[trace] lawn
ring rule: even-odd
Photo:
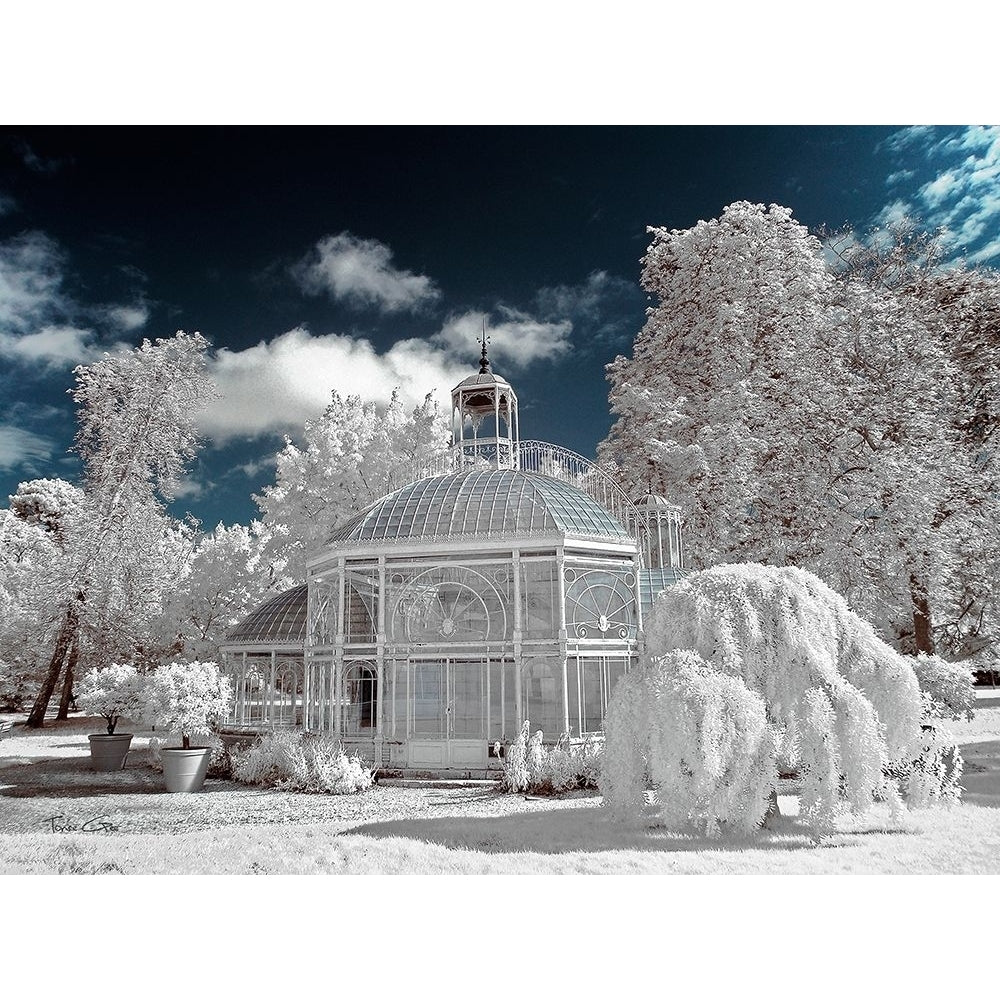
[[[597,793],[550,799],[499,794],[490,788],[377,788],[354,796],[311,795],[250,788],[227,781],[209,779],[202,793],[165,794],[160,774],[149,765],[148,734],[139,734],[125,771],[107,774],[90,771],[86,733],[100,731],[99,721],[78,718],[34,732],[18,727],[0,742],[0,873],[454,873],[928,873],[1000,873],[1000,691],[981,690],[975,720],[953,725],[967,761],[964,802],[956,808],[913,811],[895,825],[881,808],[864,817],[843,816],[835,832],[818,840],[796,817],[794,796],[782,795],[783,814],[770,829],[741,842],[677,836],[651,826],[621,826],[608,820]]]

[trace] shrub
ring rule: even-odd
[[[24,711],[30,695],[29,688],[29,677],[27,673],[17,670],[4,661],[0,659],[0,712],[19,712]]]
[[[529,737],[530,722],[525,720],[517,737],[508,747],[503,760],[503,776],[499,784],[502,791],[547,795],[558,794],[577,789],[598,788],[604,740],[590,736],[581,743],[573,744],[564,736],[556,746],[549,748],[544,747],[542,730]]]
[[[921,724],[925,707],[911,662],[879,639],[871,626],[852,612],[844,600],[814,575],[797,568],[745,564],[718,566],[692,575],[660,594],[646,623],[646,649],[652,657],[683,649],[697,651],[717,672],[738,678],[764,699],[769,720],[777,726],[781,739],[778,758],[784,768],[796,768],[804,778],[803,807],[806,815],[821,826],[830,820],[840,801],[860,813],[878,799],[886,799],[895,810],[900,809],[900,789],[894,775],[920,755]]]
[[[644,805],[647,778],[654,787],[660,821],[673,831],[701,827],[713,835],[723,822],[741,830],[755,829],[764,820],[775,785],[778,733],[767,721],[764,700],[738,679],[716,671],[696,653],[684,649],[649,661],[642,669],[630,672],[617,683],[609,704],[605,724],[605,750],[600,787],[612,816],[620,820],[639,818]]]
[[[83,711],[101,716],[105,719],[108,735],[113,735],[120,718],[137,719],[143,711],[143,679],[132,664],[112,664],[106,667],[92,669],[81,678],[75,693],[77,704]]]
[[[949,662],[938,656],[920,653],[910,661],[922,691],[931,697],[931,714],[942,719],[972,719],[975,700],[974,673],[962,664]]]
[[[189,749],[192,735],[210,732],[214,724],[226,717],[232,705],[233,693],[229,678],[220,673],[218,666],[213,662],[170,662],[147,675],[143,693],[143,711],[153,725],[181,736],[183,749]]]
[[[339,741],[322,736],[283,731],[278,731],[263,736],[247,749],[230,751],[233,778],[242,783],[280,788],[292,791],[350,794],[370,788],[374,781],[374,769],[358,755],[348,756]]]

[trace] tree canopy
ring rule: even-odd
[[[787,208],[737,202],[716,218],[685,230],[652,229],[641,280],[653,300],[630,357],[619,357],[608,366],[611,409],[617,420],[598,452],[637,500],[649,492],[666,494],[682,507],[690,562],[697,568],[724,562],[756,561],[812,569],[902,648],[930,653],[938,643],[952,655],[967,656],[993,648],[1000,637],[996,607],[998,495],[993,441],[998,413],[1000,285],[995,274],[954,265],[944,270],[936,239],[905,225],[864,239],[837,234],[822,241],[796,222]]]

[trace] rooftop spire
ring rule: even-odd
[[[486,332],[486,320],[484,315],[483,322],[482,347],[480,363],[480,370],[479,374],[488,374],[490,371],[490,363],[487,356],[487,348],[488,338]]]

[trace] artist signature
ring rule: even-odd
[[[118,826],[100,816],[89,819],[81,825],[74,823],[72,819],[62,814],[44,819],[43,823],[49,824],[52,832],[110,833],[119,830]]]

